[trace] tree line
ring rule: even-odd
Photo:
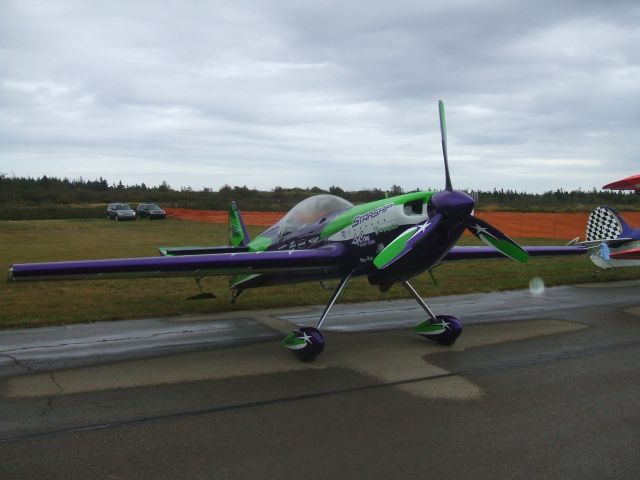
[[[224,185],[217,190],[208,187],[197,191],[189,187],[173,188],[165,181],[155,187],[144,184],[126,185],[121,181],[111,184],[102,177],[96,180],[59,178],[46,176],[38,177],[11,177],[0,174],[0,219],[102,217],[107,204],[112,202],[143,203],[157,203],[164,207],[172,207],[215,210],[226,210],[231,200],[237,201],[241,209],[263,211],[285,211],[309,196],[325,193],[337,195],[357,204],[376,200],[403,193],[403,189],[397,185],[393,185],[387,190],[375,188],[350,191],[334,186],[324,189],[318,187],[304,188],[287,188],[278,186],[268,192],[244,186]],[[629,193],[592,190],[557,190],[540,193],[530,193],[502,189],[469,192],[477,199],[477,210],[536,212],[588,211],[598,205],[608,205],[621,210],[640,210],[640,197]]]

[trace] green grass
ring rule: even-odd
[[[219,297],[212,300],[186,300],[198,291],[194,280],[182,278],[170,279],[141,279],[16,283],[0,282],[0,328],[53,325],[110,320],[322,304],[328,302],[331,292],[320,288],[318,283],[255,289],[243,293],[236,304],[229,304],[228,277],[206,277],[202,283],[206,290],[212,291]],[[157,246],[198,245],[222,245],[226,243],[226,226],[176,220],[121,222],[93,219],[61,220],[0,221],[0,268],[6,273],[13,263],[147,256],[158,255]],[[640,278],[640,269],[630,268],[601,274],[592,280],[593,264],[585,257],[534,259],[524,265],[508,260],[464,262],[440,266],[434,271],[440,285],[435,287],[427,273],[411,282],[425,298],[442,295],[526,288],[532,277],[541,277],[548,286],[554,285]],[[384,294],[368,284],[365,278],[358,278],[349,283],[339,301],[343,303],[403,298],[408,298],[406,291],[397,285]],[[521,244],[554,244],[553,240],[520,240]],[[262,228],[250,228],[252,236],[259,233]],[[464,239],[466,244],[477,244],[473,239]]]

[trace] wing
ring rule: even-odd
[[[278,251],[226,253],[179,256],[168,256],[116,259],[57,262],[18,264],[13,265],[9,272],[8,281],[25,281],[154,277],[201,277],[211,275],[250,274],[290,272],[309,273],[339,271],[350,257],[344,245],[336,243],[315,249]]]
[[[640,259],[640,247],[635,247],[637,248],[632,248],[627,250],[612,252],[609,255],[611,259],[622,260],[633,260]]]
[[[475,260],[501,258],[505,258],[503,254],[497,250],[491,247],[459,246],[455,246],[443,257],[442,262],[469,260]],[[582,255],[587,253],[588,249],[582,247],[572,246],[526,246],[522,249],[528,253],[530,257],[557,256],[565,256]]]
[[[602,187],[603,189],[624,190],[631,190],[640,191],[640,175],[634,175],[624,179],[613,182],[606,185]]]

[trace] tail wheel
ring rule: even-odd
[[[283,340],[283,345],[294,352],[299,359],[304,362],[312,362],[323,351],[325,342],[324,337],[319,329],[311,327],[302,327],[289,333]]]
[[[435,320],[429,319],[413,328],[418,335],[443,345],[449,346],[454,344],[462,332],[463,328],[462,323],[455,317],[448,315],[437,315]]]

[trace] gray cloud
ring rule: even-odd
[[[640,124],[640,8],[636,2],[466,1],[428,2],[299,2],[295,1],[145,2],[25,1],[2,2],[0,9],[0,173],[105,178],[114,181],[216,188],[226,183],[269,189],[277,185],[298,186],[387,187],[395,182],[406,188],[438,187],[443,181],[436,99],[443,98],[447,105],[451,166],[455,187],[481,189],[497,187],[531,191],[559,188],[591,188],[638,172],[636,125]]]

